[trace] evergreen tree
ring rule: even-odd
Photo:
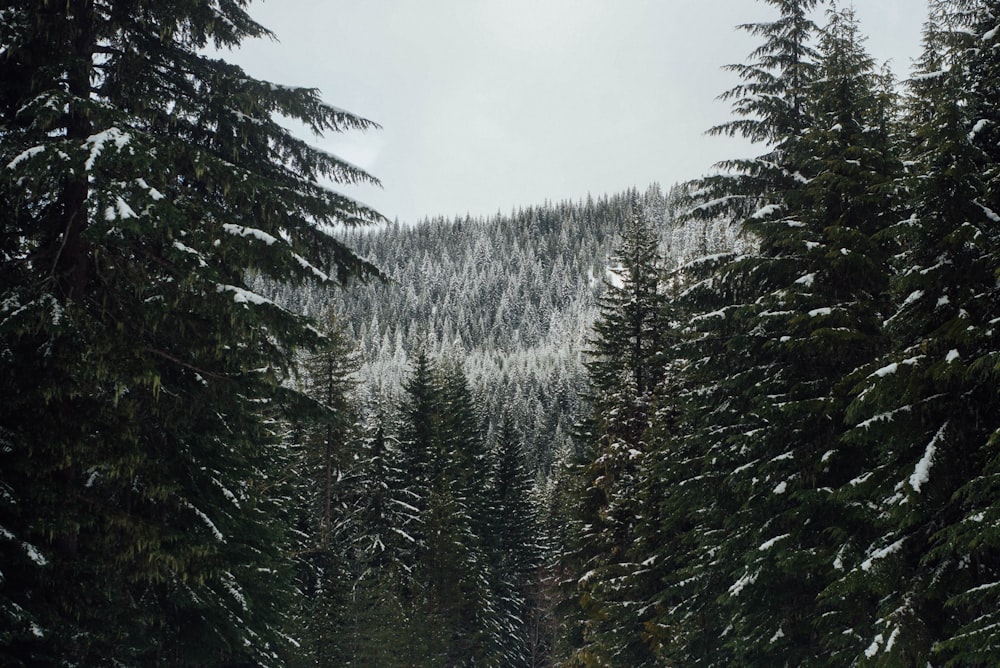
[[[299,563],[299,587],[304,593],[303,608],[298,621],[304,627],[301,647],[292,656],[299,665],[338,666],[349,665],[358,631],[354,626],[354,606],[351,598],[357,577],[356,546],[366,528],[359,524],[357,513],[361,495],[368,492],[359,486],[361,478],[354,455],[358,449],[358,412],[353,395],[358,358],[342,327],[329,312],[325,331],[326,341],[320,350],[305,360],[303,393],[314,403],[315,418],[307,423],[296,444],[299,458],[295,471],[295,481],[301,506],[297,526],[300,544],[296,552]]]
[[[287,458],[277,446],[276,411],[301,404],[281,383],[298,347],[320,342],[307,318],[295,316],[247,288],[249,270],[291,283],[338,278],[371,269],[328,233],[335,224],[357,225],[380,217],[319,183],[370,181],[371,177],[290,135],[273,117],[295,118],[317,133],[372,127],[372,123],[322,103],[315,90],[283,87],[249,77],[239,68],[204,54],[207,46],[226,48],[269,33],[245,13],[246,2],[173,3],[93,2],[40,3],[17,0],[5,4],[0,22],[0,254],[0,476],[0,558],[4,564],[0,592],[0,655],[7,664],[119,665],[273,663],[282,639],[289,543],[278,520]]]
[[[513,668],[520,666],[536,666],[541,659],[541,650],[532,656],[531,622],[539,613],[535,606],[537,587],[535,579],[542,560],[539,551],[539,529],[535,509],[532,504],[531,481],[527,470],[522,446],[511,419],[507,416],[501,424],[495,447],[488,494],[493,506],[490,511],[492,522],[485,537],[491,560],[497,611],[500,665]]]
[[[403,531],[409,543],[398,556],[408,569],[403,595],[404,605],[411,623],[407,660],[419,665],[494,665],[498,630],[493,622],[495,610],[488,595],[489,575],[468,493],[473,454],[480,451],[478,428],[470,422],[474,410],[465,379],[459,367],[444,370],[422,350],[417,353],[400,408],[400,428],[401,468],[408,473],[404,489],[413,510],[414,524]]]
[[[948,665],[988,665],[996,662],[998,564],[994,526],[997,513],[995,484],[997,407],[995,365],[997,308],[996,247],[998,219],[988,179],[996,172],[995,142],[980,143],[979,131],[996,124],[995,48],[983,48],[982,42],[996,41],[997,3],[937,3],[934,20],[925,31],[925,51],[914,78],[908,121],[913,129],[910,189],[914,214],[894,229],[904,251],[894,285],[898,309],[886,322],[894,345],[859,384],[850,415],[855,425],[849,437],[873,454],[866,471],[843,488],[842,495],[866,512],[870,529],[843,564],[844,575],[833,593],[850,607],[867,611],[868,617],[849,629],[853,642],[844,658],[871,665],[911,665],[946,660]]]
[[[752,65],[739,69],[751,82],[734,90],[737,114],[757,113],[756,117],[722,126],[729,131],[769,143],[772,151],[756,161],[732,163],[737,176],[709,181],[710,191],[721,184],[740,207],[754,203],[741,225],[757,240],[757,251],[723,268],[717,283],[735,283],[736,300],[697,319],[715,330],[700,337],[705,343],[723,340],[722,371],[702,377],[701,399],[723,396],[722,408],[695,409],[705,459],[690,451],[684,454],[711,467],[701,474],[723,479],[710,501],[726,512],[710,509],[704,514],[722,519],[721,525],[705,527],[699,549],[716,556],[708,567],[730,574],[729,586],[720,599],[730,662],[753,665],[822,663],[823,623],[817,612],[817,596],[831,579],[837,540],[846,530],[829,497],[829,488],[853,477],[857,459],[838,442],[849,393],[842,380],[884,348],[881,326],[888,275],[887,255],[875,236],[890,223],[893,179],[899,162],[893,158],[884,105],[870,59],[865,53],[851,12],[832,12],[816,53],[805,46],[810,30],[805,14],[812,3],[776,2],[782,13],[781,21],[752,28],[767,39],[757,54],[764,69]],[[762,88],[771,92],[762,108]]]
[[[580,505],[583,535],[579,537],[580,550],[575,557],[578,566],[580,602],[584,612],[582,647],[578,648],[576,660],[586,665],[611,660],[637,665],[646,658],[636,619],[629,608],[631,600],[622,588],[623,578],[631,568],[627,553],[634,538],[635,517],[642,511],[636,504],[638,473],[647,450],[646,437],[653,401],[664,375],[658,352],[662,349],[664,298],[660,283],[661,261],[658,252],[659,242],[636,197],[620,243],[612,260],[611,277],[599,302],[600,316],[595,324],[588,365],[590,384],[588,399],[593,413],[588,425],[593,431],[585,435],[587,464],[583,472],[585,489]]]

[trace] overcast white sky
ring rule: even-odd
[[[366,169],[383,182],[383,189],[340,189],[377,208],[389,218],[409,223],[429,215],[490,215],[523,206],[611,193],[657,181],[666,186],[708,173],[714,161],[753,153],[737,141],[704,136],[705,129],[731,118],[729,106],[715,98],[737,82],[734,75],[720,69],[727,63],[744,62],[757,42],[734,28],[735,24],[773,19],[771,7],[751,0],[323,0],[273,0],[253,3],[250,13],[278,36],[279,42],[253,41],[230,56],[255,76],[282,84],[318,87],[327,102],[380,123],[382,131],[329,136],[312,142]],[[871,53],[880,61],[890,60],[898,76],[905,76],[919,51],[920,31],[926,16],[926,0],[854,0]]]

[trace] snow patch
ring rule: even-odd
[[[733,596],[738,596],[748,585],[753,584],[757,580],[759,573],[748,574],[746,574],[730,587],[728,591]]]
[[[772,644],[785,637],[785,635],[782,628],[779,628],[771,638],[769,642]]]
[[[881,378],[890,375],[895,374],[898,370],[900,365],[912,366],[918,363],[922,356],[917,356],[905,359],[898,363],[892,363],[881,368],[872,373],[869,377],[877,377]]]
[[[768,550],[772,547],[779,541],[790,536],[790,533],[786,533],[772,538],[766,541],[758,547],[758,551],[764,551]]]
[[[222,533],[212,521],[204,512],[185,501],[183,505],[196,514],[209,529],[215,538],[220,542],[226,542]]]
[[[811,273],[801,277],[794,282],[797,284],[803,285],[805,287],[811,287],[814,285],[816,273]]]
[[[867,658],[871,659],[877,654],[882,643],[884,639],[882,633],[876,635],[869,647],[865,650],[865,654]]]
[[[267,245],[273,245],[278,239],[272,235],[262,230],[228,223],[222,226],[225,231],[231,234],[242,237],[253,237],[263,242]]]
[[[124,220],[132,218],[139,218],[135,212],[121,197],[117,197],[114,206],[110,206],[106,208],[104,217],[106,221],[112,222],[118,219]]]
[[[115,126],[103,131],[90,136],[83,143],[82,148],[90,148],[90,154],[85,164],[85,168],[88,172],[92,170],[97,159],[104,150],[106,144],[111,142],[120,150],[128,144],[131,138],[129,134],[122,131]]]
[[[893,630],[886,644],[884,652],[890,652],[900,632],[900,627],[896,626]]]
[[[968,135],[968,139],[970,142],[974,141],[976,135],[984,129],[987,123],[987,119],[981,119],[977,121]]]
[[[310,263],[304,258],[296,253],[293,253],[293,256],[298,263],[305,269],[311,271],[321,282],[327,282],[330,280],[328,275]]]
[[[898,369],[898,363],[892,363],[875,371],[871,376],[884,377],[896,373]]]
[[[39,566],[44,566],[47,564],[47,560],[36,547],[27,542],[23,542],[22,547],[29,558]]]
[[[45,151],[45,145],[39,145],[28,149],[16,156],[12,161],[7,164],[7,169],[14,169],[21,163]]]
[[[985,214],[991,221],[996,223],[1000,223],[1000,214],[998,214],[991,209],[977,202],[976,204],[982,209]]]
[[[924,291],[920,290],[915,290],[907,296],[903,303],[903,306],[907,306],[911,304],[919,299],[924,295]]]
[[[829,307],[824,307],[811,310],[808,314],[810,317],[827,316],[832,313],[832,309]]]
[[[873,564],[876,561],[884,558],[899,550],[902,546],[906,538],[897,541],[890,545],[873,552],[870,557],[861,564],[861,569],[866,572],[870,571]]]
[[[787,490],[787,485],[786,481],[782,481],[773,489],[773,493],[779,495],[784,494]]]
[[[781,209],[781,206],[776,204],[770,204],[762,207],[753,213],[750,217],[751,220],[760,219],[770,216]]]
[[[957,349],[953,349],[948,352],[946,356],[945,361],[949,364],[960,358],[960,355]]]
[[[272,305],[276,305],[274,302],[258,294],[236,286],[225,284],[217,284],[217,292],[232,292],[235,303],[251,303],[257,305],[261,305],[265,304]]]
[[[246,599],[241,591],[240,591],[235,579],[231,573],[227,572],[225,574],[224,585],[232,597],[240,604],[244,611],[248,611],[249,609]]]
[[[913,473],[909,479],[909,483],[915,492],[919,493],[922,487],[929,479],[929,471],[933,463],[937,445],[940,442],[949,423],[945,422],[927,445],[923,456],[917,463]]]

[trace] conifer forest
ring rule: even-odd
[[[755,0],[772,19],[739,27],[758,45],[742,63],[729,65],[731,118],[707,132],[747,140],[757,158],[733,157],[708,176],[525,206],[490,217],[434,217],[403,225],[339,192],[338,186],[378,182],[376,176],[312,145],[282,124],[289,119],[318,134],[361,132],[377,125],[322,99],[316,90],[255,79],[224,56],[243,41],[271,34],[250,16],[248,0],[5,0],[0,6],[0,666],[573,667],[1000,667],[1000,0],[930,0],[920,59],[899,79],[867,53],[863,27],[849,4],[815,0]]]

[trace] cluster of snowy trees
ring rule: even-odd
[[[742,252],[707,256],[675,270],[663,271],[652,231],[636,223],[620,244],[621,283],[605,296],[589,367],[593,408],[568,485],[578,499],[572,537],[560,562],[569,574],[566,598],[576,608],[564,649],[571,665],[774,665],[983,666],[1000,664],[1000,377],[1000,54],[1000,4],[992,0],[934,0],[924,37],[924,52],[903,95],[872,62],[851,9],[828,8],[824,27],[814,25],[816,0],[766,0],[778,14],[775,21],[743,26],[762,41],[749,63],[731,67],[742,82],[725,96],[733,102],[736,119],[712,131],[762,142],[767,151],[756,159],[731,161],[726,172],[691,186],[690,216],[728,214],[754,243]]]
[[[532,208],[484,220],[442,218],[403,228],[320,184],[375,179],[294,137],[275,117],[297,119],[316,132],[368,129],[373,123],[323,103],[315,91],[262,82],[204,52],[269,33],[246,14],[244,0],[171,3],[12,0],[0,10],[0,662],[6,665],[222,665],[549,666],[994,665],[1000,662],[1000,108],[1000,1],[932,0],[924,53],[904,91],[868,57],[854,13],[813,0],[766,0],[777,19],[742,27],[762,39],[729,94],[737,117],[712,131],[764,145],[761,157],[724,163],[724,172],[684,187]]]
[[[530,666],[542,650],[533,627],[537,624],[535,574],[541,559],[532,486],[521,445],[509,420],[502,425],[493,446],[488,448],[479,412],[459,361],[416,352],[401,393],[392,405],[376,407],[377,415],[366,416],[358,399],[356,373],[359,361],[342,329],[332,323],[326,347],[306,361],[302,390],[315,401],[319,417],[289,428],[287,443],[297,455],[296,478],[304,503],[296,520],[298,583],[302,596],[300,648],[290,665],[351,666]]]
[[[675,266],[688,258],[734,247],[734,228],[725,220],[679,221],[674,214],[682,190],[676,187],[665,193],[654,183],[644,191],[538,206],[487,218],[431,219],[412,226],[390,225],[347,232],[343,241],[382,270],[388,279],[352,285],[349,290],[307,289],[270,284],[260,288],[293,310],[319,314],[332,307],[358,345],[361,361],[358,377],[365,404],[384,403],[399,395],[415,350],[462,359],[474,395],[485,411],[485,427],[490,438],[506,416],[513,420],[522,435],[530,469],[547,476],[558,453],[568,447],[573,427],[581,414],[580,389],[586,381],[582,356],[597,310],[597,299],[603,289],[614,239],[626,225],[634,203],[661,239],[661,252]]]

